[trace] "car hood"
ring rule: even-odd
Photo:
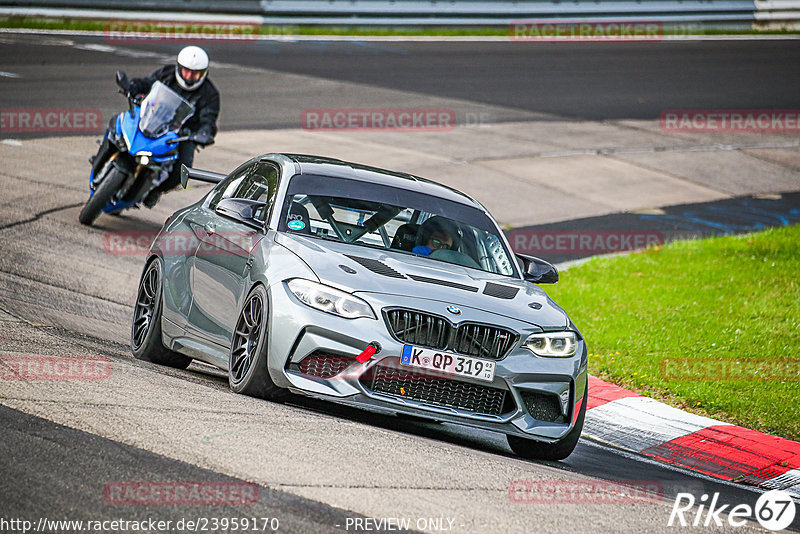
[[[432,300],[464,307],[470,307],[501,315],[545,328],[561,328],[567,326],[569,321],[565,312],[550,299],[543,290],[536,285],[520,279],[485,272],[406,253],[362,247],[303,236],[277,233],[275,241],[293,252],[309,266],[323,283],[354,293],[376,293]]]

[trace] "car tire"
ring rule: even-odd
[[[111,164],[107,174],[98,187],[88,200],[80,212],[78,218],[80,223],[87,226],[93,223],[108,204],[113,195],[124,182],[126,175]]]
[[[234,392],[273,401],[280,401],[289,396],[288,390],[276,386],[271,378],[267,367],[268,357],[268,328],[269,314],[267,292],[263,285],[258,284],[252,289],[245,300],[238,316],[229,354],[229,385]]]
[[[160,259],[155,258],[148,264],[140,281],[134,312],[131,334],[131,348],[135,358],[157,364],[182,369],[187,368],[193,359],[168,349],[163,344],[162,337],[161,318],[163,294],[163,279]]]
[[[588,387],[582,401],[580,411],[575,424],[568,434],[558,441],[554,443],[547,443],[521,437],[514,435],[507,435],[507,440],[510,447],[518,456],[528,459],[537,460],[547,460],[556,461],[565,459],[572,453],[577,444],[581,434],[584,422],[587,403]]]

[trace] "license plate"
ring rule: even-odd
[[[476,358],[409,345],[404,345],[400,364],[434,370],[453,375],[469,377],[490,382],[494,380],[495,366],[495,361]]]

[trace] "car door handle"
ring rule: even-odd
[[[204,226],[204,230],[205,230],[207,234],[214,234],[216,229],[216,227],[214,223],[210,222]]]

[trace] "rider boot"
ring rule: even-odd
[[[160,198],[162,194],[162,192],[158,190],[154,189],[149,192],[147,196],[142,201],[144,205],[148,208],[152,209],[156,205]]]
[[[170,191],[179,187],[180,183],[180,170],[182,163],[189,167],[193,164],[194,152],[197,145],[191,141],[185,141],[180,143],[178,149],[179,157],[174,163],[169,175],[162,183],[157,186],[144,198],[143,203],[146,207],[151,208],[157,203],[163,193]]]

